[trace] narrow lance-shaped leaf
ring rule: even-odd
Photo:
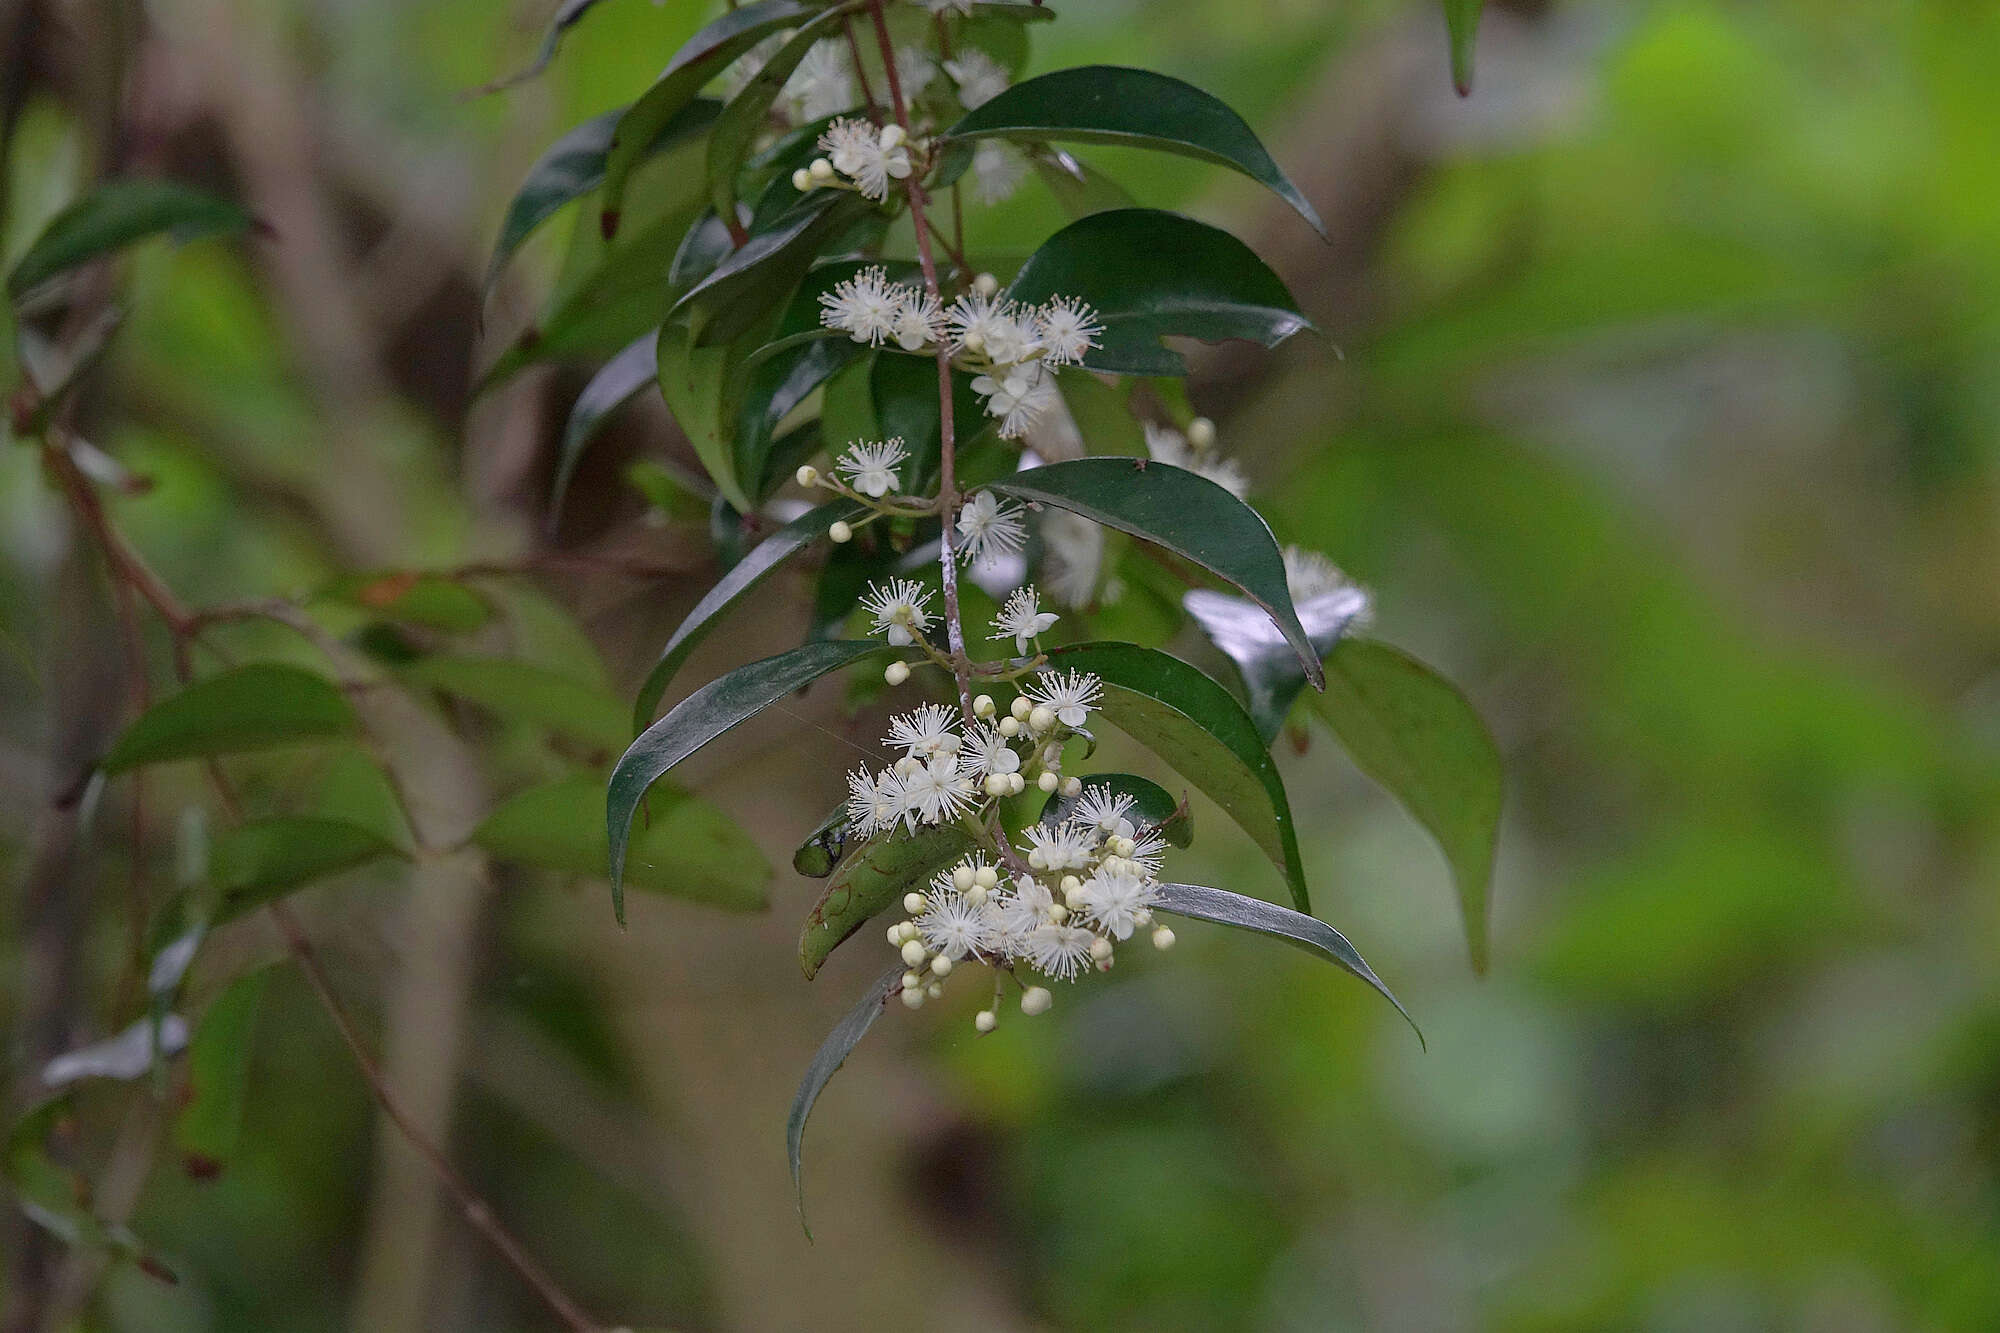
[[[1204,567],[1240,589],[1267,612],[1293,648],[1308,677],[1317,684],[1321,677],[1319,655],[1291,603],[1282,553],[1262,517],[1226,489],[1188,470],[1143,459],[1083,458],[1015,473],[991,486],[1003,494],[1060,507],[1155,543]]]
[[[236,204],[169,181],[133,179],[108,182],[55,215],[17,262],[7,279],[7,294],[17,297],[48,279],[99,257],[164,231],[183,241],[241,231],[250,224],[250,216]]]
[[[711,203],[720,217],[733,217],[737,200],[737,178],[758,134],[764,130],[771,109],[785,85],[809,51],[853,13],[854,5],[837,5],[798,27],[727,105],[710,136],[706,164]]]
[[[1424,1042],[1421,1032],[1407,1011],[1340,931],[1312,917],[1265,901],[1207,886],[1164,882],[1156,910],[1225,925],[1249,929],[1275,936],[1318,956],[1329,959],[1368,984],[1392,1004]]]
[[[1090,303],[1104,328],[1100,346],[1083,357],[1084,366],[1115,374],[1181,377],[1187,373],[1184,358],[1161,344],[1163,336],[1184,336],[1210,341],[1246,338],[1271,348],[1310,325],[1279,278],[1245,244],[1228,233],[1174,213],[1148,209],[1123,209],[1095,213],[1070,224],[1043,244],[1017,273],[1007,295],[1026,304],[1038,304],[1060,294]]]
[[[1452,74],[1455,88],[1460,96],[1468,96],[1472,90],[1474,53],[1484,0],[1443,0],[1449,33]]]
[[[904,967],[900,962],[879,978],[850,1013],[831,1031],[815,1055],[794,1098],[787,1125],[788,1156],[802,1228],[805,1224],[802,1166],[803,1139],[807,1121],[818,1096],[883,1011],[891,994],[898,988]]]
[[[1473,967],[1484,972],[1488,957],[1488,895],[1503,800],[1503,767],[1497,746],[1470,703],[1451,683],[1414,658],[1379,642],[1351,639],[1340,643],[1328,658],[1327,689],[1313,704],[1362,771],[1379,783],[1434,836],[1449,863],[1457,886]]]
[[[123,1224],[98,1217],[82,1202],[90,1197],[89,1184],[70,1167],[58,1163],[48,1150],[47,1141],[74,1112],[70,1094],[53,1096],[32,1108],[10,1128],[0,1160],[0,1171],[22,1212],[36,1224],[67,1245],[129,1261],[151,1277],[171,1284],[178,1281],[174,1274]]]
[[[811,510],[772,534],[734,565],[700,601],[676,629],[640,689],[634,717],[634,728],[644,728],[651,720],[658,701],[686,659],[731,607],[771,575],[782,563],[824,535],[835,521],[854,519],[865,511],[854,501],[839,500]]]
[[[947,140],[993,137],[1032,142],[1048,140],[1101,143],[1158,149],[1229,167],[1270,188],[1324,236],[1324,228],[1314,209],[1272,159],[1248,124],[1223,102],[1181,80],[1147,70],[1110,66],[1088,66],[1055,71],[1019,83],[975,108],[944,133]]]
[[[883,651],[882,645],[869,641],[820,641],[749,664],[701,687],[648,729],[629,748],[611,773],[607,801],[607,828],[614,909],[621,924],[624,919],[622,877],[633,820],[647,788],[685,758],[786,695],[831,672]]]
[[[1252,837],[1285,876],[1298,910],[1310,912],[1310,901],[1289,804],[1281,776],[1248,715],[1228,691],[1194,667],[1167,654],[1129,643],[1097,642],[1055,649],[1050,655],[1051,669],[1078,669],[1099,675],[1106,685],[1100,711],[1110,721],[1155,752],[1213,800]]]
[[[601,0],[565,0],[549,23],[536,55],[529,65],[511,75],[501,77],[473,90],[473,95],[487,95],[530,81],[545,71],[552,62],[564,37]]]
[[[270,971],[262,967],[231,982],[200,1019],[188,1048],[188,1097],[175,1121],[174,1138],[189,1177],[211,1180],[235,1152],[246,1102],[256,1025]]]
[[[561,441],[550,503],[550,520],[552,524],[559,518],[571,481],[585,451],[611,416],[658,377],[657,345],[660,331],[654,330],[641,335],[609,361],[587,383],[572,406]]]
[[[403,858],[402,850],[375,830],[338,820],[307,816],[285,816],[251,821],[216,836],[210,852],[210,876],[221,897],[210,928],[236,918],[310,883],[386,857]]]
[[[1267,745],[1274,739],[1307,682],[1296,653],[1263,611],[1244,599],[1197,588],[1183,595],[1183,606],[1220,650],[1234,662],[1244,682],[1249,712]],[[1350,583],[1294,603],[1302,625],[1322,664],[1343,634],[1366,614],[1369,604],[1367,593]]]
[[[935,874],[963,858],[973,847],[971,835],[957,824],[923,828],[907,836],[899,834],[869,841],[844,859],[805,923],[799,942],[800,963],[806,978],[812,979],[831,952],[875,916],[898,903],[908,891],[921,891]]]
[[[749,331],[795,288],[827,243],[871,210],[868,200],[856,193],[828,190],[804,196],[798,204],[771,221],[767,229],[752,232],[747,242],[724,257],[713,270],[684,295],[672,310],[675,318],[689,322],[698,347],[730,341]]]
[[[326,679],[302,668],[279,664],[252,664],[206,678],[159,702],[140,716],[122,733],[102,762],[106,772],[115,774],[146,763],[242,752],[355,733],[359,720],[342,692]]]

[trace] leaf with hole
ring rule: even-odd
[[[609,781],[606,815],[614,909],[619,921],[624,920],[622,878],[633,821],[647,788],[681,761],[787,695],[836,670],[886,651],[881,644],[868,641],[826,641],[813,643],[743,666],[701,687],[643,733],[620,758]]]
[[[1055,649],[1050,654],[1050,669],[1092,671],[1104,680],[1103,716],[1152,750],[1218,804],[1249,835],[1284,874],[1298,909],[1310,912],[1310,901],[1288,799],[1278,770],[1251,720],[1227,690],[1192,666],[1162,652],[1128,643],[1096,642]]]
[[[48,280],[87,262],[164,232],[183,242],[209,236],[238,233],[250,226],[251,216],[236,204],[173,182],[141,179],[109,180],[54,216],[18,260],[7,278],[7,295],[17,297]]]
[[[1336,646],[1327,660],[1327,691],[1313,699],[1313,706],[1363,772],[1380,784],[1434,837],[1449,863],[1458,891],[1473,967],[1483,973],[1488,961],[1488,896],[1504,794],[1503,767],[1498,748],[1474,709],[1456,687],[1418,660],[1380,642],[1349,638]]]
[[[1231,168],[1272,190],[1324,236],[1324,228],[1314,209],[1272,159],[1249,125],[1223,102],[1181,80],[1147,70],[1101,65],[1053,71],[1021,82],[974,108],[944,133],[951,140],[994,137],[1029,143],[1050,141],[1100,143],[1161,150]]]
[[[1084,356],[1083,365],[1108,373],[1178,377],[1188,373],[1184,358],[1160,343],[1164,336],[1184,336],[1212,342],[1245,338],[1271,348],[1310,325],[1281,281],[1245,244],[1226,232],[1174,213],[1148,209],[1121,209],[1090,214],[1054,234],[1020,268],[1007,292],[1012,299],[1032,306],[1061,294],[1090,303],[1104,328],[1100,347]]]
[[[1037,175],[1064,213],[1074,220],[1100,212],[1137,207],[1136,201],[1126,189],[1104,173],[1064,151],[1052,148],[1046,152],[1032,154],[1031,161]]]
[[[159,701],[130,724],[109,750],[101,765],[107,773],[116,774],[144,764],[260,750],[356,733],[359,719],[343,693],[323,677],[301,668],[282,664],[254,664],[233,669],[199,681]]]
[[[794,1098],[787,1125],[787,1149],[801,1223],[805,1225],[802,1167],[803,1138],[808,1118],[820,1093],[880,1016],[891,994],[899,988],[903,966],[900,962],[880,977],[850,1012],[833,1029],[814,1056]]]
[[[1014,498],[1059,507],[1155,543],[1199,565],[1235,586],[1262,608],[1292,647],[1307,676],[1317,682],[1321,674],[1319,657],[1292,604],[1281,551],[1262,517],[1228,490],[1191,471],[1143,459],[1083,458],[1018,472],[992,484],[991,489]]]
[[[921,892],[935,874],[964,858],[975,847],[969,832],[956,824],[922,828],[869,840],[853,850],[842,861],[806,921],[799,940],[799,961],[806,977],[811,980],[832,951],[878,914],[899,903],[910,890]]]

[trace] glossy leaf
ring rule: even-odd
[[[911,457],[901,466],[905,492],[921,495],[935,488],[941,467],[942,429],[938,372],[935,359],[886,351],[875,358],[870,383],[875,439],[902,438]],[[952,374],[954,431],[957,449],[964,451],[989,424],[980,396],[971,388],[973,376],[954,370]],[[852,439],[829,440],[830,447],[844,448]]]
[[[1173,846],[1185,848],[1191,845],[1193,837],[1192,818],[1184,803],[1154,781],[1137,775],[1113,772],[1092,774],[1083,780],[1084,791],[1075,798],[1051,795],[1038,818],[1042,825],[1053,825],[1067,818],[1086,792],[1107,788],[1113,796],[1130,796],[1132,804],[1128,817],[1137,830],[1153,827]]]
[[[236,668],[197,682],[155,704],[124,730],[103,760],[104,771],[115,774],[143,764],[266,749],[306,741],[353,734],[358,730],[358,717],[341,691],[325,678],[301,668],[279,664],[256,664]]]
[[[188,1176],[198,1179],[212,1179],[235,1153],[247,1097],[255,1031],[270,970],[262,968],[235,979],[211,1004],[196,1027],[188,1049],[186,1099],[174,1121],[174,1139]]]
[[[560,446],[550,502],[551,521],[559,517],[570,484],[585,450],[612,416],[641,391],[655,382],[658,374],[657,348],[659,330],[643,333],[598,370],[577,397],[568,416]]]
[[[1243,119],[1215,97],[1178,79],[1143,69],[1101,65],[1059,70],[1020,82],[972,110],[944,133],[953,140],[993,137],[1026,142],[1056,141],[1101,143],[1163,150],[1231,168],[1273,190],[1324,236],[1324,227],[1311,205],[1284,174]]]
[[[623,707],[604,690],[543,667],[511,658],[440,655],[421,658],[401,672],[407,681],[465,699],[498,716],[564,735],[596,749],[616,749],[628,738]]]
[[[773,871],[754,838],[712,803],[677,788],[657,787],[631,839],[626,882],[635,888],[672,895],[733,911],[762,911],[767,905],[766,889]],[[600,775],[584,772],[526,790],[501,803],[476,830],[471,840],[497,858],[572,876],[608,879],[608,849],[603,833],[604,785]]]
[[[975,846],[966,830],[955,824],[920,829],[867,841],[844,858],[806,921],[799,940],[799,960],[805,976],[811,980],[832,951],[874,917],[899,903],[908,891],[921,891],[935,874],[964,858]]]
[[[1145,459],[1083,458],[1023,471],[994,483],[990,489],[1028,501],[1056,506],[1150,541],[1200,565],[1240,589],[1267,613],[1292,646],[1308,677],[1317,683],[1321,674],[1319,655],[1292,607],[1282,554],[1266,523],[1255,511],[1220,485],[1192,472]]]
[[[1444,0],[1444,8],[1449,33],[1451,66],[1454,86],[1460,96],[1468,96],[1472,90],[1475,46],[1484,0]]]
[[[210,879],[222,896],[210,927],[233,919],[319,879],[338,874],[385,857],[403,858],[402,850],[373,829],[339,820],[307,816],[283,816],[250,821],[215,836],[210,851]]]
[[[736,417],[734,396],[733,349],[727,346],[697,347],[692,327],[685,319],[672,321],[660,330],[656,343],[656,375],[664,400],[723,498],[740,513],[753,507],[735,470],[733,442]]]
[[[1341,933],[1315,918],[1265,901],[1207,886],[1163,882],[1156,910],[1271,935],[1337,964],[1372,987],[1398,1010],[1423,1042],[1422,1033],[1403,1006]]]
[[[1247,708],[1267,745],[1274,739],[1307,682],[1295,651],[1262,610],[1244,599],[1198,588],[1183,595],[1183,607],[1221,651],[1236,665],[1245,685]],[[1303,627],[1321,662],[1343,635],[1368,610],[1368,595],[1352,584],[1294,604]]]
[[[1285,876],[1298,910],[1310,912],[1310,901],[1292,817],[1282,779],[1253,722],[1227,690],[1190,665],[1164,653],[1130,643],[1097,642],[1056,649],[1050,653],[1051,669],[1095,672],[1106,683],[1101,708],[1106,719],[1146,745],[1213,800],[1252,837]]]
[[[674,306],[675,317],[689,322],[697,346],[710,346],[738,338],[771,314],[798,284],[827,245],[873,208],[867,200],[853,192],[825,190],[806,196],[771,222],[767,229],[752,232],[745,244],[729,253]]]
[[[250,215],[236,204],[170,181],[130,179],[107,182],[55,215],[16,263],[7,280],[7,294],[15,297],[64,272],[146,238],[166,232],[183,241],[242,231],[250,225]]]
[[[1166,335],[1210,340],[1249,339],[1271,348],[1310,325],[1278,277],[1245,245],[1228,233],[1174,213],[1148,209],[1123,209],[1096,213],[1070,224],[1042,245],[1017,274],[1007,294],[1031,305],[1061,294],[1089,302],[1103,325],[1102,346],[1083,358],[1087,367],[1116,374],[1184,376],[1185,359],[1159,342]]]
[[[710,201],[719,216],[733,217],[738,199],[737,179],[758,135],[766,128],[772,106],[806,54],[854,11],[854,5],[839,5],[798,26],[727,105],[709,138],[706,166]]]
[[[882,1013],[892,993],[898,990],[904,966],[899,962],[875,982],[857,1004],[828,1035],[811,1062],[793,1101],[787,1124],[788,1158],[797,1198],[801,1224],[805,1225],[802,1167],[803,1138],[809,1115],[820,1093]]]
[[[787,560],[824,535],[835,521],[856,519],[865,510],[858,503],[842,499],[816,508],[785,525],[754,548],[716,583],[675,630],[640,689],[635,710],[634,727],[644,727],[651,719],[659,700],[681,666],[727,611],[766,579]]]
[[[829,673],[883,651],[882,645],[868,641],[830,641],[813,643],[741,667],[695,691],[640,736],[619,760],[610,779],[606,814],[614,908],[619,920],[623,921],[622,878],[633,821],[647,788],[681,761],[778,700]]]
[[[536,161],[510,204],[484,278],[484,290],[488,296],[508,261],[535,230],[569,204],[598,188],[605,178],[607,156],[623,107],[585,121],[558,140]],[[685,105],[659,129],[639,160],[708,131],[723,105],[714,99],[696,99]]]
[[[671,59],[661,77],[619,119],[606,157],[601,228],[606,237],[617,234],[627,182],[651,142],[694,98],[701,88],[728,64],[773,33],[809,22],[825,7],[796,0],[759,0],[727,11],[690,38]]]
[[[1379,783],[1433,835],[1450,864],[1459,895],[1473,967],[1483,973],[1488,961],[1488,895],[1503,800],[1503,768],[1498,748],[1474,709],[1455,686],[1414,658],[1378,641],[1351,639],[1338,644],[1327,660],[1327,690],[1312,704],[1363,772]]]

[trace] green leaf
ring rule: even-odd
[[[1184,803],[1154,781],[1137,775],[1113,772],[1093,774],[1083,781],[1084,793],[1106,788],[1112,796],[1132,797],[1131,821],[1138,830],[1152,826],[1173,846],[1187,848],[1193,841],[1192,818]],[[1083,796],[1082,792],[1075,798],[1051,794],[1037,821],[1043,825],[1057,824],[1068,817]]]
[[[1247,123],[1223,102],[1183,81],[1151,71],[1115,66],[1087,66],[1056,71],[1020,82],[971,111],[944,133],[947,139],[999,138],[1032,143],[1046,141],[1085,142],[1157,149],[1232,168],[1277,193],[1324,237],[1326,230],[1310,204],[1274,162]]]
[[[901,466],[905,492],[921,496],[935,487],[941,466],[942,427],[938,371],[935,359],[887,350],[876,356],[870,382],[876,439],[902,437],[911,457]],[[974,377],[956,370],[952,371],[954,431],[957,449],[964,451],[989,424],[980,396],[970,387]],[[837,453],[853,440],[828,440],[829,448]]]
[[[486,95],[513,87],[538,77],[552,62],[564,37],[601,0],[565,0],[551,19],[535,58],[524,68],[473,90],[474,95]]]
[[[54,216],[18,261],[7,279],[7,293],[15,298],[45,281],[96,258],[164,231],[183,241],[214,235],[239,232],[250,226],[250,216],[236,204],[169,181],[132,179],[107,182]]]
[[[619,119],[606,157],[601,228],[607,237],[617,234],[627,182],[649,145],[710,79],[721,73],[725,66],[775,32],[803,24],[819,14],[823,6],[797,0],[758,0],[731,10],[701,29],[673,56],[660,78]]]
[[[691,324],[696,345],[705,346],[730,341],[751,330],[794,290],[826,246],[874,208],[858,193],[825,189],[806,196],[763,229],[751,233],[746,243],[730,252],[674,306],[674,316]]]
[[[375,830],[338,820],[305,816],[282,816],[246,822],[215,837],[209,854],[212,885],[223,895],[210,927],[239,917],[314,881],[352,869],[382,857],[404,857],[401,850]]]
[[[1084,458],[1019,472],[989,487],[1004,495],[1067,509],[1105,525],[1150,541],[1202,566],[1238,588],[1266,612],[1292,646],[1308,677],[1317,684],[1322,674],[1318,654],[1292,605],[1281,551],[1262,517],[1228,490],[1190,471],[1144,459]]]
[[[107,754],[101,767],[113,775],[143,764],[265,749],[355,733],[359,720],[342,692],[323,677],[296,666],[254,663],[199,681],[155,704],[126,728]]]
[[[71,1098],[66,1094],[49,1098],[33,1107],[10,1129],[0,1161],[0,1170],[25,1216],[67,1245],[129,1261],[151,1276],[171,1284],[178,1280],[125,1225],[99,1218],[84,1203],[91,1195],[90,1185],[81,1175],[55,1160],[46,1143],[73,1114]]]
[[[1236,665],[1245,685],[1248,710],[1267,745],[1274,739],[1307,682],[1295,651],[1264,612],[1245,599],[1198,588],[1183,595],[1183,606],[1219,649]],[[1295,604],[1302,625],[1321,663],[1342,636],[1368,609],[1368,595],[1352,584]]]
[[[408,818],[392,780],[371,754],[359,747],[341,747],[329,756],[314,785],[310,807],[315,815],[361,826],[372,831],[405,851],[414,841]]]
[[[1173,213],[1147,209],[1122,209],[1093,214],[1070,224],[1045,242],[1018,272],[1007,295],[1031,305],[1061,294],[1089,302],[1103,325],[1102,346],[1083,358],[1087,367],[1115,374],[1185,376],[1184,358],[1159,343],[1164,336],[1186,336],[1206,340],[1249,339],[1271,348],[1310,325],[1278,277],[1243,243],[1228,233]]]
[[[1456,881],[1473,967],[1483,973],[1488,961],[1488,895],[1503,800],[1503,767],[1497,745],[1469,702],[1455,686],[1417,660],[1386,644],[1350,638],[1337,645],[1327,660],[1327,690],[1312,703],[1362,771],[1384,787],[1439,843]]]
[[[1452,74],[1455,88],[1459,96],[1468,96],[1472,90],[1474,51],[1484,0],[1444,0],[1444,8],[1449,32]]]
[[[419,659],[401,673],[410,683],[436,689],[470,701],[499,716],[568,736],[594,748],[611,750],[622,746],[629,737],[621,704],[603,690],[551,670],[522,661],[507,658],[437,655]]]
[[[730,101],[717,122],[708,143],[707,174],[710,201],[719,217],[733,217],[738,199],[737,178],[757,136],[764,131],[773,105],[804,56],[857,8],[852,4],[832,7],[799,27]]]
[[[743,666],[695,691],[635,740],[616,765],[609,783],[606,815],[614,909],[621,924],[624,918],[622,880],[632,822],[647,788],[685,758],[786,695],[831,672],[883,651],[883,645],[868,641],[827,641],[814,643]]]
[[[640,689],[634,715],[633,727],[642,728],[649,723],[660,698],[688,657],[728,610],[771,575],[782,563],[823,536],[835,521],[855,519],[865,508],[854,501],[837,500],[802,515],[761,542],[719,580],[676,628]]]
[[[661,331],[652,330],[641,335],[598,370],[577,397],[566,422],[560,447],[550,503],[551,523],[560,516],[566,494],[584,452],[606,422],[627,402],[658,378],[657,346]]]
[[[456,580],[412,571],[394,571],[344,576],[318,594],[319,598],[359,609],[380,618],[429,627],[449,633],[464,634],[480,628],[492,618],[492,607],[480,594]]]
[[[844,801],[834,809],[796,849],[791,862],[796,873],[810,878],[823,879],[829,877],[847,850],[851,824]]]
[[[1156,910],[1214,923],[1248,929],[1277,937],[1318,956],[1329,959],[1370,985],[1396,1008],[1424,1043],[1422,1033],[1403,1006],[1340,932],[1312,917],[1265,901],[1206,886],[1163,882]]]
[[[898,990],[904,966],[900,961],[883,975],[829,1034],[810,1063],[793,1102],[787,1124],[788,1158],[797,1196],[801,1225],[805,1226],[802,1163],[803,1139],[807,1121],[819,1094],[880,1016],[891,994]]]
[[[1180,659],[1136,644],[1101,642],[1058,648],[1050,653],[1050,668],[1095,672],[1106,683],[1101,708],[1106,718],[1154,751],[1214,801],[1253,838],[1286,877],[1296,907],[1309,913],[1310,901],[1289,804],[1280,773],[1247,714],[1226,689]]]
[[[759,912],[768,906],[766,889],[773,871],[753,837],[713,804],[674,787],[656,788],[632,841],[626,881],[636,888],[673,895],[732,911]],[[604,785],[600,775],[585,772],[528,789],[500,804],[473,834],[473,842],[497,858],[574,876],[608,879],[610,858],[603,834]]]
[[[187,1098],[174,1122],[174,1138],[188,1176],[197,1179],[212,1179],[235,1153],[246,1103],[256,1024],[270,972],[265,967],[234,979],[204,1013],[189,1045]]]
[[[598,188],[604,182],[607,156],[623,107],[585,121],[556,142],[536,161],[508,208],[484,279],[483,292],[488,297],[507,263],[536,229],[572,202]],[[721,111],[721,103],[713,99],[694,99],[661,126],[639,161],[707,131]]]
[[[1095,168],[1059,149],[1052,149],[1047,152],[1034,154],[1031,161],[1036,173],[1064,212],[1074,220],[1100,212],[1137,207],[1136,201],[1124,187]]]
[[[656,343],[657,380],[668,407],[724,499],[740,512],[753,508],[734,467],[734,430],[736,422],[734,362],[738,351],[730,346],[697,346],[692,326],[683,318],[661,327]]]
[[[963,859],[975,845],[969,832],[954,824],[921,828],[907,835],[899,833],[867,841],[843,859],[806,921],[799,940],[799,959],[805,977],[812,979],[831,952],[875,916],[896,904],[912,889],[921,890],[937,872]]]

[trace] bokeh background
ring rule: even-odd
[[[1217,172],[1169,159],[1089,153],[1139,198],[1239,227],[1287,278],[1323,331],[1270,354],[1206,353],[1191,387],[1282,537],[1324,550],[1377,593],[1377,631],[1462,681],[1491,723],[1509,767],[1490,976],[1470,975],[1442,859],[1322,732],[1282,755],[1320,912],[1351,935],[1426,1026],[1429,1053],[1364,989],[1269,943],[1204,928],[977,1040],[973,997],[884,1020],[819,1105],[806,1155],[814,1244],[794,1218],[781,1127],[797,1073],[879,964],[865,937],[808,984],[792,961],[796,926],[818,889],[786,864],[836,793],[856,723],[819,696],[701,756],[695,784],[756,833],[778,871],[762,918],[647,897],[620,934],[599,885],[520,875],[414,893],[407,876],[356,874],[300,898],[336,982],[481,1190],[592,1310],[638,1328],[785,1329],[1885,1331],[2000,1328],[2000,301],[2000,9],[1974,0],[1557,0],[1490,4],[1471,99],[1450,94],[1442,16],[1430,0],[1071,0],[1036,35],[1035,69],[1106,60],[1180,74],[1237,104],[1329,220],[1333,244]],[[686,454],[663,410],[636,406],[591,454],[555,536],[544,522],[555,439],[591,364],[545,366],[475,402],[473,378],[535,310],[561,265],[567,221],[536,242],[482,312],[478,286],[502,208],[530,161],[570,124],[634,97],[709,5],[604,0],[544,78],[492,99],[459,96],[532,53],[548,0],[16,0],[4,5],[9,254],[88,180],[113,170],[171,174],[245,199],[272,234],[135,256],[120,339],[92,386],[86,433],[154,487],[113,504],[132,539],[196,604],[295,591],[358,569],[513,561],[534,575],[494,581],[516,646],[628,690],[714,571],[705,529],[649,510],[626,467]],[[203,1183],[108,1136],[106,1189],[183,1280],[66,1269],[61,1326],[105,1330],[543,1329],[548,1318],[393,1141],[302,981],[280,968],[259,1030],[241,1160]],[[0,1009],[18,1033],[38,954],[28,876],[64,716],[115,727],[128,703],[101,591],[30,451],[0,456],[0,861]],[[79,942],[59,1030],[78,1040],[109,1030],[123,942],[121,816],[107,811],[78,854]],[[683,680],[790,644],[811,593],[794,580],[734,619]],[[1201,805],[1186,877],[1271,894],[1278,881],[1228,822]],[[491,794],[520,785],[542,740],[482,726],[474,767],[435,780]],[[972,224],[978,246],[1025,250],[1056,216],[1037,185]],[[252,921],[207,963],[209,982],[277,952]]]

